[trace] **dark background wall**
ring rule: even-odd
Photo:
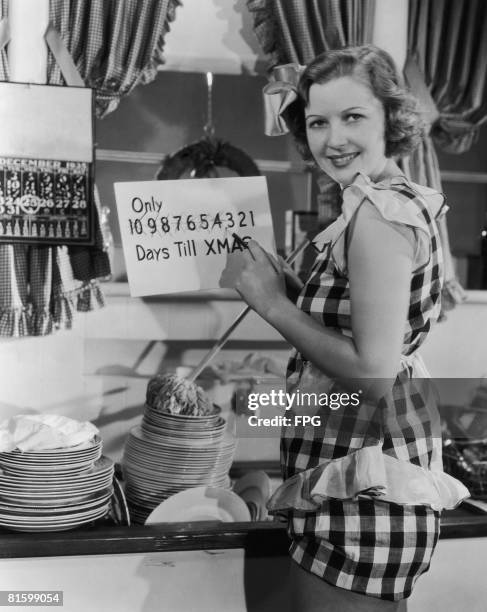
[[[481,236],[487,229],[487,183],[453,182],[443,181],[443,187],[450,209],[448,213],[448,223],[453,254],[463,263],[464,279],[462,279],[465,286],[472,289],[487,289],[487,236]],[[450,154],[438,151],[440,167],[441,170],[487,173],[487,131],[484,127],[478,140],[469,151],[461,154]]]

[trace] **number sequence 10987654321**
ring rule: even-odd
[[[210,232],[216,229],[227,230],[254,227],[255,225],[254,213],[251,211],[225,212],[219,212],[214,215],[205,213],[182,215],[157,216],[143,215],[135,219],[129,218],[129,230],[132,235],[153,234],[174,234],[178,232],[194,231],[199,230],[207,230]]]

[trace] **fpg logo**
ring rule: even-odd
[[[314,426],[321,426],[321,417],[318,415],[310,416],[312,415],[294,415],[294,425],[296,426],[300,425],[305,426],[309,425]]]

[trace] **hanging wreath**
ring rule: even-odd
[[[259,169],[255,163],[246,153],[226,142],[213,138],[206,138],[186,146],[175,153],[166,157],[156,175],[156,180],[170,180],[179,179],[183,174],[188,172],[192,178],[218,177],[217,167],[225,167],[233,171],[240,176],[256,176],[260,175]]]

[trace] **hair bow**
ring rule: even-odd
[[[272,80],[263,88],[264,100],[265,126],[265,134],[269,136],[278,136],[288,133],[289,131],[282,114],[298,97],[297,90],[297,85],[301,74],[305,67],[296,63],[292,63],[276,66],[272,72]]]

